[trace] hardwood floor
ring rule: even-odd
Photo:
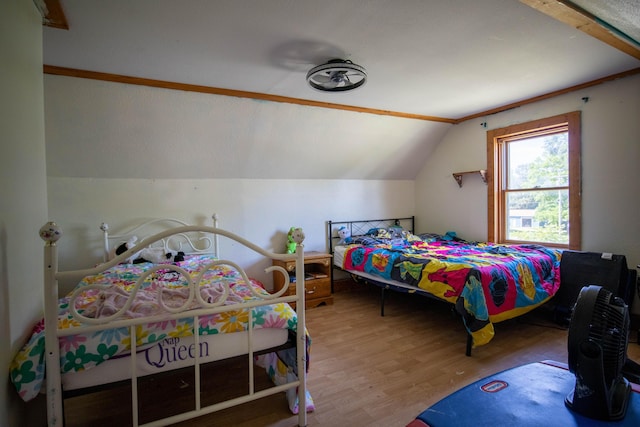
[[[308,426],[355,427],[362,426],[403,427],[429,406],[455,390],[490,374],[526,363],[548,359],[567,363],[567,331],[550,322],[548,313],[542,308],[518,319],[497,324],[495,338],[487,345],[474,349],[471,357],[465,357],[465,332],[460,320],[452,313],[449,305],[433,300],[412,295],[388,293],[384,318],[379,315],[379,289],[357,284],[354,289],[335,292],[333,305],[314,308],[307,311],[307,327],[312,338],[308,387],[314,399],[316,410],[308,415]],[[290,414],[283,393],[179,424],[183,427],[225,426],[242,427],[292,427],[297,425],[297,416]],[[631,360],[640,361],[640,348],[633,333],[628,353]]]

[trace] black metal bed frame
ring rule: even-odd
[[[351,236],[358,236],[365,235],[371,228],[388,228],[392,226],[400,226],[411,233],[415,233],[415,216],[410,217],[379,219],[347,221],[332,221],[330,220],[326,222],[326,231],[329,253],[333,256],[336,243],[341,239],[336,232],[342,226],[347,227]],[[390,290],[396,292],[411,293],[440,301],[444,301],[426,291],[416,288],[408,288],[378,281],[349,272],[355,281],[362,281],[376,286],[381,289],[380,304],[381,304],[380,315],[384,317],[385,291]],[[466,347],[465,355],[470,356],[473,342],[471,334],[467,332]],[[330,273],[332,293],[334,286],[334,269],[340,268],[332,263],[331,274]],[[455,305],[451,308],[455,313]]]

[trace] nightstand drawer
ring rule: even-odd
[[[322,279],[317,279],[305,281],[305,298],[313,298],[330,296],[331,292],[330,279],[326,278]]]
[[[291,260],[289,261],[284,261],[281,266],[290,273],[295,272],[296,262],[295,260]]]
[[[312,279],[305,281],[305,298],[311,298],[331,296],[331,292],[330,279],[326,278],[321,279]],[[296,284],[292,282],[289,287],[288,295],[294,295],[296,288]]]
[[[316,256],[310,256],[305,259],[305,268],[311,268],[313,271],[318,269],[324,271],[324,269],[330,266],[330,257],[326,256],[322,257]],[[278,264],[285,268],[289,272],[295,272],[296,264],[296,259],[284,261],[279,261]]]

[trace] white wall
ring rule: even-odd
[[[323,249],[324,221],[377,216],[411,215],[415,209],[418,231],[455,231],[465,238],[483,240],[487,237],[487,193],[479,176],[465,176],[463,187],[459,188],[450,173],[486,168],[486,130],[570,111],[583,110],[583,249],[627,254],[630,267],[640,262],[639,233],[635,214],[638,210],[638,145],[639,76],[622,79],[455,126],[437,124],[433,127],[410,120],[224,97],[56,76],[45,76],[47,158],[51,217],[74,230],[76,241],[90,237],[84,230],[94,230],[99,221],[120,222],[134,215],[141,217],[168,215],[188,218],[219,212],[223,226],[277,249],[290,225],[303,226],[307,231],[309,249]],[[374,164],[388,165],[391,172],[409,151],[423,164],[416,179],[391,179],[384,171],[379,179],[372,179]],[[392,154],[378,150],[366,151],[366,139],[371,133],[388,132]],[[446,134],[440,146],[420,148],[420,137],[426,131]],[[63,258],[63,267],[81,266],[85,253]],[[333,151],[334,163],[323,156],[325,150]],[[239,161],[243,156],[250,159],[246,165]],[[412,170],[413,161],[404,170]]]
[[[160,179],[356,179],[413,180],[431,151],[451,125],[419,120],[191,92],[51,75],[45,75],[45,102],[48,176],[69,177]],[[343,94],[342,102],[349,102],[348,94]]]
[[[65,234],[59,243],[62,269],[87,267],[101,258],[99,224],[106,221],[114,229],[145,218],[172,217],[190,222],[203,222],[214,212],[220,216],[220,226],[274,251],[284,252],[287,232],[291,226],[302,226],[306,234],[305,250],[326,250],[325,221],[412,215],[414,210],[414,177],[433,147],[424,141],[424,135],[443,135],[451,125],[367,114],[75,78],[44,75],[49,208],[50,218],[63,227]],[[271,277],[264,276],[263,267],[253,254],[239,254],[237,245],[222,240],[222,256],[236,260],[241,256],[249,273],[271,287]],[[371,148],[368,141],[386,136],[388,143]],[[73,284],[64,284],[63,291]]]
[[[286,234],[291,226],[303,227],[306,237],[304,250],[326,250],[325,226],[326,220],[336,220],[413,215],[415,190],[413,181],[347,180],[295,180],[195,179],[175,180],[67,178],[48,177],[48,190],[50,205],[50,217],[62,227],[66,235],[58,242],[60,253],[60,265],[62,269],[84,268],[102,258],[100,222],[108,222],[113,234],[117,229],[131,225],[132,220],[161,217],[171,217],[191,223],[210,224],[210,215],[215,212],[219,215],[220,227],[236,233],[265,248],[285,253]],[[263,270],[266,266],[255,253],[244,251],[230,240],[221,239],[221,254],[227,259],[239,261],[251,276],[262,279],[269,288],[272,284],[270,276],[265,276]],[[61,289],[68,290],[72,284],[62,284]]]
[[[0,161],[0,322],[1,337],[0,346],[0,380],[3,385],[0,389],[0,426],[28,426],[33,420],[33,416],[41,415],[42,409],[28,411],[9,382],[8,367],[13,356],[22,345],[32,326],[42,316],[43,244],[38,235],[38,229],[46,222],[47,208],[43,100],[42,53],[42,28],[40,15],[31,1],[23,0],[3,1],[0,16],[0,43],[2,79],[0,79],[0,128],[2,132],[2,155]],[[41,416],[40,426],[45,424]]]
[[[487,189],[478,176],[464,176],[463,188],[459,188],[450,173],[486,168],[486,131],[492,129],[572,111],[582,110],[582,250],[626,254],[629,267],[635,268],[640,261],[640,77],[635,75],[483,118],[469,121],[453,127],[427,161],[416,179],[416,215],[418,219],[418,229],[439,232],[454,230],[462,237],[474,240],[487,240]],[[640,300],[634,304],[634,312],[640,312]],[[583,101],[582,97],[589,97],[588,103]],[[486,129],[481,125],[483,121],[487,123]]]

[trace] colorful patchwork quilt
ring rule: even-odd
[[[108,285],[106,289],[89,289],[76,298],[75,307],[79,313],[92,318],[110,316],[124,307],[139,277],[158,264],[146,263],[136,264],[120,264],[94,276],[86,276],[75,289],[95,284]],[[112,358],[130,352],[131,339],[128,327],[88,333],[59,337],[61,373],[84,371]],[[200,283],[201,296],[209,303],[216,302],[224,293],[225,285],[231,289],[225,304],[232,304],[259,298],[252,293],[251,288],[260,294],[267,294],[262,285],[254,280],[247,284],[235,269],[225,265],[218,265],[208,269],[214,258],[207,255],[194,255],[174,264],[185,270],[194,279],[205,270]],[[232,311],[198,317],[199,334],[205,335],[230,333],[247,330],[251,318],[253,328],[286,328],[295,337],[297,322],[296,312],[287,304],[280,303],[252,308],[251,316],[248,309]],[[189,299],[189,291],[183,276],[174,270],[162,268],[151,273],[137,292],[132,304],[127,309],[123,318],[133,318],[160,315],[167,312],[157,301],[158,291],[163,294],[162,300],[167,307],[180,307],[188,303],[190,308],[198,307],[197,299]],[[45,344],[44,323],[43,319],[34,327],[32,335],[10,365],[10,377],[22,399],[26,401],[33,399],[41,389],[45,374]],[[193,317],[136,325],[136,347],[143,347],[175,337],[185,337],[193,335]],[[297,372],[297,367],[290,365],[296,360],[281,351],[278,355],[261,362],[275,383],[277,373],[287,369]],[[71,293],[59,301],[58,326],[61,330],[81,325],[69,312]],[[297,413],[297,402],[292,402],[291,409]],[[307,396],[307,406],[313,405],[311,398]],[[289,365],[283,367],[283,359],[289,360]],[[307,351],[311,341],[307,334]],[[295,356],[295,347],[290,350]]]
[[[520,316],[547,301],[559,290],[561,251],[533,244],[508,245],[467,242],[436,235],[423,235],[417,236],[405,233],[402,238],[388,239],[367,238],[353,241],[346,249],[342,268],[354,272],[365,272],[375,276],[413,286],[418,290],[455,304],[456,310],[461,314],[475,346],[487,344],[494,336],[493,323]]]

